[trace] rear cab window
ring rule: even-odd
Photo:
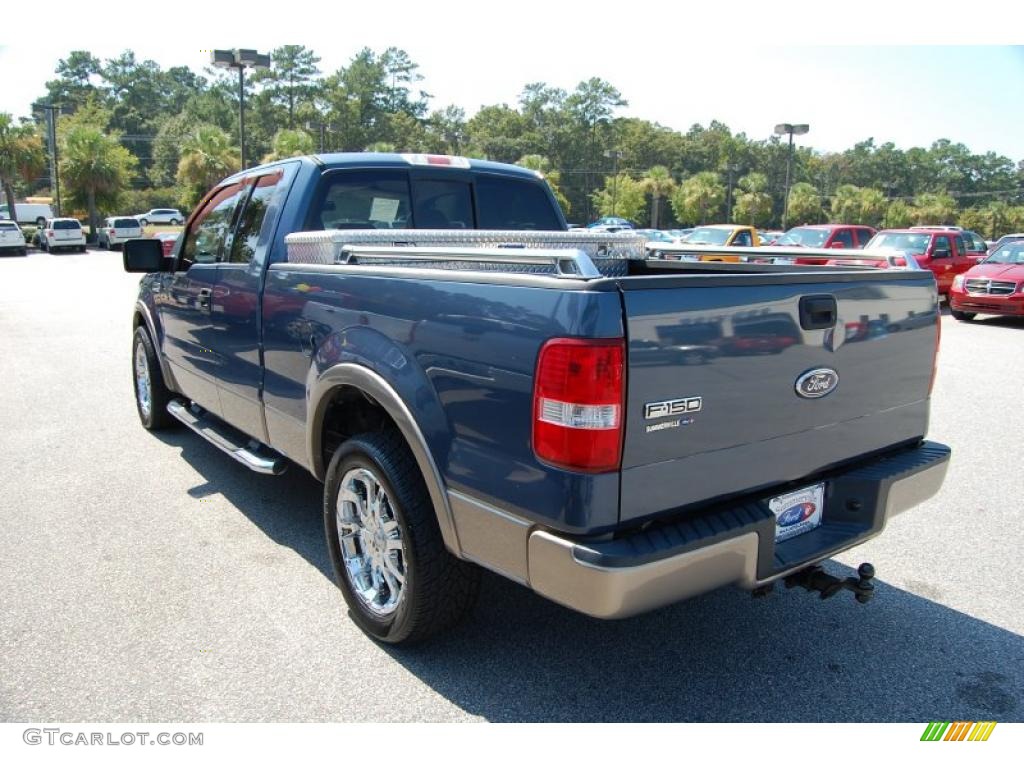
[[[419,172],[410,173],[401,169],[337,169],[324,173],[305,227],[310,230],[333,229],[404,229],[561,230],[564,226],[543,182],[493,174],[444,173],[427,176]]]
[[[5,221],[0,221],[0,231],[19,231],[19,229],[14,223]]]
[[[139,228],[139,223],[136,219],[130,218],[116,218],[112,220],[112,226],[119,229],[124,228]]]
[[[66,230],[81,229],[81,223],[75,220],[57,220],[52,223],[52,228],[56,230]]]

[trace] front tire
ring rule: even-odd
[[[144,219],[140,219],[140,225],[144,227],[149,225],[149,223],[148,219],[142,218]]]
[[[182,222],[178,219],[173,219],[173,217],[170,221],[170,225],[175,226],[180,226]]]
[[[968,322],[973,321],[977,313],[971,312],[964,312],[956,310],[951,309],[951,315],[957,320],[963,322]]]
[[[455,625],[471,608],[479,591],[479,568],[454,557],[445,547],[430,497],[415,460],[401,435],[394,429],[360,435],[347,440],[335,451],[325,479],[324,518],[326,539],[337,583],[342,592],[356,624],[370,636],[389,644],[413,644]]]
[[[140,421],[146,430],[155,431],[167,428],[178,422],[167,412],[167,406],[174,394],[165,385],[153,344],[145,327],[140,325],[136,330],[133,339],[132,368],[136,406]]]

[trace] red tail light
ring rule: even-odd
[[[55,234],[53,230],[48,230],[46,234],[49,237],[54,237],[54,233]]]
[[[116,230],[112,228],[107,230],[109,235],[114,235],[116,234]]]
[[[552,339],[543,346],[539,355],[534,388],[533,417],[533,448],[539,459],[552,465],[576,471],[596,473],[617,470],[621,463],[624,399],[624,367],[625,345],[623,339]]]

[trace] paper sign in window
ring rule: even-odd
[[[400,200],[391,198],[382,198],[374,197],[369,217],[369,220],[392,223],[395,219],[400,205]]]

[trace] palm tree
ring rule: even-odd
[[[821,199],[817,189],[808,182],[800,182],[793,185],[789,191],[788,212],[790,222],[799,222],[803,224],[819,223],[823,215]]]
[[[204,124],[197,127],[193,133],[184,141],[177,171],[177,181],[188,188],[186,202],[191,206],[210,188],[223,178],[239,170],[241,165],[240,154],[224,131],[214,125]]]
[[[28,183],[41,172],[45,164],[42,141],[31,125],[14,125],[12,117],[9,113],[0,113],[0,184],[7,201],[9,215],[12,220],[17,221],[13,183],[16,177]]]
[[[652,199],[651,228],[657,229],[658,227],[661,199],[672,194],[676,188],[676,183],[672,178],[668,168],[657,164],[648,170],[641,182],[645,191],[651,195]]]
[[[772,198],[766,191],[768,184],[767,177],[763,174],[754,172],[739,179],[738,186],[741,192],[737,197],[735,208],[735,220],[753,226],[759,226],[765,224],[770,217],[772,209]]]
[[[97,126],[90,124],[78,124],[71,127],[64,133],[60,168],[61,178],[65,181],[70,201],[86,205],[91,231],[95,233],[99,222],[98,206],[115,207],[131,178],[131,173],[137,162],[134,156],[119,142],[117,137],[109,135]]]
[[[299,130],[281,129],[275,135],[273,141],[273,151],[262,159],[264,163],[272,162],[277,160],[311,154],[315,151],[313,139],[306,131]]]
[[[682,182],[671,196],[671,203],[677,219],[686,224],[704,224],[709,214],[717,211],[724,201],[726,189],[715,172],[706,171],[698,173]]]

